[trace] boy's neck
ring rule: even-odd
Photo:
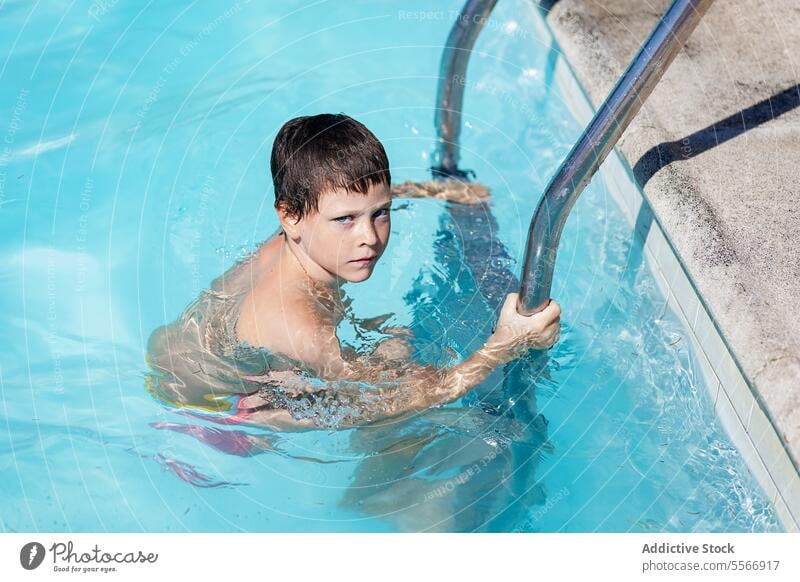
[[[324,288],[332,290],[339,290],[345,282],[345,280],[330,274],[319,266],[313,263],[298,246],[291,242],[285,232],[281,229],[278,234],[283,240],[281,247],[281,252],[282,258],[281,263],[287,266],[298,279],[309,279],[315,284]]]

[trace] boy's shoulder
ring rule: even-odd
[[[263,347],[273,352],[278,352],[291,356],[297,356],[301,344],[315,338],[329,335],[332,328],[329,320],[321,314],[317,306],[308,293],[295,284],[284,288],[274,279],[250,290],[240,302],[235,330],[238,339],[256,347]]]

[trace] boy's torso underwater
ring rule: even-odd
[[[282,230],[278,228],[258,249],[242,259],[214,281],[184,311],[176,321],[158,328],[151,334],[148,344],[148,363],[155,372],[148,377],[148,391],[158,399],[171,405],[203,413],[222,413],[226,424],[251,423],[282,430],[317,428],[313,419],[295,417],[289,412],[293,407],[291,392],[284,389],[296,381],[301,397],[308,398],[307,379],[300,379],[304,371],[302,363],[264,346],[254,346],[238,338],[237,325],[243,304],[257,295],[262,307],[277,320],[285,319],[280,302],[270,298],[280,298],[279,280],[272,276],[283,243]],[[347,314],[354,326],[373,331],[392,314],[369,320],[355,320],[350,309],[351,301],[340,288],[337,294],[326,288],[309,284],[300,291],[310,295],[320,316],[328,318],[337,326]],[[284,378],[280,391],[275,387],[252,382],[245,378],[262,376],[267,373]],[[379,350],[394,358],[408,357],[410,350],[390,350],[397,347],[390,340]],[[281,333],[281,325],[276,325],[273,333]],[[343,357],[353,351],[343,347]]]

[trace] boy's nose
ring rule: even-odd
[[[379,240],[376,229],[374,224],[370,221],[365,223],[361,230],[360,236],[362,243],[366,245],[371,246],[375,245]]]

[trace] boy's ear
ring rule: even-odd
[[[300,219],[286,211],[286,204],[280,203],[276,209],[281,226],[288,236],[293,237],[298,235],[297,225]]]

